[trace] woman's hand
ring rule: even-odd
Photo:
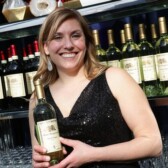
[[[33,148],[33,153],[32,160],[33,158],[32,162],[33,168],[42,168],[49,167],[50,163],[49,164],[50,158],[50,157],[46,155],[47,150],[43,147],[39,145],[35,145]]]
[[[93,161],[92,158],[93,155],[91,155],[92,151],[93,151],[94,147],[88,145],[80,141],[76,140],[72,140],[64,138],[60,138],[62,144],[64,144],[73,148],[73,151],[65,158],[59,163],[53,166],[48,167],[51,168],[75,168],[80,167],[80,166],[89,162],[91,162]]]

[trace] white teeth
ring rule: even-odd
[[[75,56],[75,54],[73,53],[65,53],[67,54],[63,54],[62,57],[69,58],[71,58]]]

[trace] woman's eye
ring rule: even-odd
[[[74,38],[78,38],[82,36],[79,34],[73,34],[72,37]]]
[[[63,37],[59,35],[55,35],[53,39],[57,40],[61,40],[62,38]]]

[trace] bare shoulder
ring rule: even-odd
[[[130,92],[134,90],[135,91],[141,92],[141,89],[134,79],[124,70],[120,68],[117,68],[111,67],[107,69],[106,74],[107,81],[109,86],[115,97],[119,97],[117,96],[119,95]]]
[[[132,80],[130,76],[126,71],[121,68],[113,67],[111,67],[107,69],[106,74],[107,80],[113,81],[114,79],[116,83],[117,82],[121,82],[119,81],[124,80],[128,78],[128,80]]]

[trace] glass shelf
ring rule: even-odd
[[[20,118],[27,118],[28,116],[28,110],[24,110],[16,111],[12,110],[14,111],[5,111],[0,113],[0,121],[3,120],[11,119]]]
[[[118,1],[104,3],[85,7],[79,9],[75,9],[77,10],[87,19],[89,24],[107,21],[128,16],[132,16],[134,15],[156,11],[168,8],[168,0],[116,0]],[[31,36],[38,35],[40,25],[42,24],[46,17],[47,16],[41,16],[43,17],[39,17],[22,21],[15,22],[2,25],[0,25],[0,41],[4,41],[12,39],[26,37]]]
[[[162,106],[168,106],[168,96],[164,96],[162,97],[158,97],[148,98],[148,100],[150,104],[152,107],[156,107],[157,105],[157,107]]]
[[[28,116],[28,110],[21,110],[19,111],[14,111],[12,112],[8,111],[0,112],[0,120],[12,119],[21,118],[27,118]],[[149,104],[150,102],[151,107],[155,107],[168,106],[168,96],[164,96],[162,97],[158,97],[148,98]]]

